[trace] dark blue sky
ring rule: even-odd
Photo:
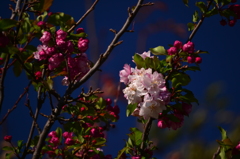
[[[102,75],[110,74],[116,83],[119,79],[118,75],[124,64],[127,63],[134,67],[132,60],[133,53],[141,53],[159,45],[165,46],[166,48],[176,40],[185,42],[190,33],[187,30],[186,24],[192,20],[192,14],[196,8],[193,2],[188,5],[191,7],[187,7],[180,1],[161,0],[163,1],[152,0],[157,4],[153,6],[142,8],[141,12],[129,29],[134,29],[134,33],[127,33],[120,39],[125,42],[115,48],[106,63],[101,67],[102,71]],[[240,47],[240,21],[234,27],[224,26],[224,27],[219,24],[221,17],[217,15],[206,19],[198,32],[193,39],[196,49],[208,51],[211,54],[206,54],[202,55],[203,60],[200,72],[189,72],[192,80],[188,87],[200,101],[199,110],[201,107],[201,103],[204,103],[204,95],[207,87],[211,84],[220,81],[225,84],[225,91],[229,98],[228,109],[234,110],[239,116],[239,93],[240,87],[239,83],[240,77],[239,71]],[[113,33],[109,31],[110,28],[119,30],[127,17],[127,8],[133,6],[137,1],[129,0],[116,1],[100,0],[96,7],[94,12],[87,17],[80,26],[84,28],[89,36],[90,42],[90,49],[86,52],[91,60],[95,61],[99,54],[104,52],[113,37]],[[122,148],[124,144],[123,139],[127,139],[126,133],[129,133],[129,128],[135,126],[135,117],[125,118],[125,112],[127,101],[121,101],[118,103],[121,109],[121,115],[120,119],[117,123],[117,128],[109,132],[109,147],[106,151],[116,157],[117,151]],[[10,114],[7,126],[0,127],[1,135],[10,134],[14,135],[14,140],[22,139],[26,138],[25,131],[30,125],[28,111],[22,102],[11,116]],[[1,119],[5,113],[14,103],[23,89],[27,84],[24,75],[16,79],[13,74],[9,72],[6,83],[6,99],[1,114]],[[67,1],[55,1],[50,10],[53,12],[64,12],[73,16],[77,21],[84,13],[91,0],[79,1],[69,0]],[[10,17],[10,12],[7,10],[8,6],[8,1],[1,2],[0,17],[5,18]],[[56,81],[56,88],[62,92],[66,89]],[[218,133],[216,129],[217,125],[211,126],[213,132]],[[47,113],[51,109],[46,106],[43,111]],[[90,80],[101,81],[96,77]],[[23,119],[24,123],[20,122],[20,119]],[[36,104],[32,101],[32,105]]]

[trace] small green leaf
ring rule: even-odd
[[[5,159],[11,159],[11,155],[15,152],[10,152],[12,153],[6,153],[5,155]]]
[[[47,78],[47,82],[46,80],[48,87],[48,89],[51,90],[53,89],[53,81],[50,76]]]
[[[14,151],[14,148],[13,147],[5,146],[1,148],[3,149],[1,150],[8,151]]]
[[[194,30],[195,26],[195,24],[193,23],[187,23],[188,29],[188,31],[190,31]]]
[[[106,143],[106,139],[101,137],[96,139],[98,141],[94,144],[97,145],[104,145],[102,144]]]
[[[122,155],[125,151],[129,150],[129,147],[124,147],[123,149],[118,152],[118,154],[117,159],[120,159]]]
[[[18,140],[17,143],[19,150],[22,148],[23,144],[23,140]]]
[[[129,104],[127,107],[126,115],[127,117],[132,114],[132,112],[136,109],[137,105],[138,104]]]
[[[194,71],[201,71],[199,67],[197,66],[191,66],[189,67],[185,70]]]
[[[59,126],[56,130],[57,135],[59,139],[59,142],[63,141],[62,140],[62,130]]]
[[[138,69],[139,67],[139,69],[142,68],[144,65],[144,61],[142,57],[138,54],[135,54],[133,58],[134,61]]]
[[[150,47],[150,51],[155,55],[167,55],[167,53],[166,49],[162,46],[157,46],[159,47],[151,48]]]
[[[196,2],[195,6],[196,4],[197,8],[198,6],[199,8],[203,14],[204,13],[207,11],[207,7],[204,2]]]
[[[208,11],[204,14],[205,17],[209,17],[215,15],[219,13],[217,8],[215,6],[214,8]]]
[[[227,135],[225,130],[219,126],[218,128],[220,131],[222,136],[222,140],[227,139]]]
[[[17,25],[17,21],[16,20],[8,19],[1,19],[0,22],[0,30],[4,30],[3,31],[16,26]]]
[[[176,88],[178,86],[176,85],[180,85],[184,86],[188,85],[188,84],[191,80],[189,76],[190,75],[188,75],[184,73],[176,73],[178,74],[174,74],[172,77],[172,87]]]
[[[139,146],[142,142],[142,132],[136,128],[130,128],[131,133],[129,135],[130,139],[131,138],[133,145]]]
[[[197,22],[199,19],[198,11],[195,11],[193,15],[193,19],[192,20],[193,22]]]

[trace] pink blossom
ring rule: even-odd
[[[88,49],[89,41],[88,39],[80,38],[78,42],[78,47],[81,53],[83,53]]]
[[[108,99],[105,99],[106,105],[111,105],[112,104],[112,100],[110,98],[106,98]]]
[[[52,131],[47,135],[50,137],[56,137],[57,135],[56,131]]]
[[[66,138],[65,143],[67,145],[72,145],[76,142],[71,138]]]
[[[67,36],[67,33],[64,31],[60,29],[56,32],[56,39],[61,40],[65,40]]]
[[[194,63],[195,61],[195,57],[193,56],[188,56],[187,58],[187,62],[190,63]]]
[[[42,74],[42,72],[41,71],[37,71],[36,73],[35,71],[35,79],[37,80],[41,78]]]
[[[50,56],[51,56],[56,53],[57,49],[54,47],[49,47],[45,50],[47,55]]]
[[[228,25],[232,27],[234,26],[237,21],[235,19],[233,20],[229,20]]]
[[[202,62],[202,58],[200,57],[196,57],[195,59],[195,63],[201,64],[200,63]]]
[[[48,63],[48,68],[49,70],[53,70],[58,67],[61,63],[63,60],[64,62],[64,58],[62,54],[60,53],[56,53],[58,54],[55,54],[51,57],[48,59],[49,65]]]
[[[84,32],[84,29],[82,28],[78,28],[76,32],[77,32],[77,34]]]
[[[40,27],[47,25],[45,24],[47,23],[43,21],[39,21],[38,23],[37,21],[37,25]]]
[[[51,38],[51,34],[49,32],[45,31],[44,30],[42,37],[41,36],[40,40],[43,44],[47,44],[50,40]]]
[[[55,145],[59,144],[59,138],[54,136],[49,140],[49,142],[54,144]]]
[[[11,142],[12,138],[12,136],[10,135],[6,135],[5,137],[4,135],[4,140],[8,142]]]
[[[141,54],[136,53],[139,55],[144,59],[147,57],[152,58],[155,56],[151,56],[151,54],[149,50],[148,52],[144,52]]]
[[[187,43],[183,45],[183,50],[184,52],[193,53],[194,51],[194,43],[189,41]]]
[[[62,134],[65,139],[68,138],[74,137],[73,136],[73,132],[65,132]]]
[[[123,68],[125,68],[119,72],[120,80],[120,82],[123,82],[124,84],[128,84],[129,80],[128,77],[131,73],[131,69],[130,65],[126,64],[125,64]]]
[[[47,53],[46,52],[48,51],[46,51],[48,47],[49,46],[44,45],[40,45],[37,47],[37,51],[33,53],[35,59],[40,60],[38,61],[45,60],[47,57]]]
[[[174,43],[174,47],[178,48],[176,49],[181,49],[183,45],[182,46],[182,42],[178,41],[177,39]]]
[[[175,55],[177,52],[178,51],[176,47],[170,47],[167,51],[169,55]]]
[[[98,128],[92,128],[90,131],[90,133],[92,136],[97,138],[98,137],[104,137],[104,134],[101,132],[100,131]]]

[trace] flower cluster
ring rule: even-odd
[[[68,76],[65,76],[61,83],[64,85],[68,85],[69,81],[78,80],[82,78],[89,70],[89,61],[86,54],[84,53],[88,48],[89,41],[88,39],[80,38],[78,41],[78,49],[76,50],[73,42],[67,39],[67,32],[66,32],[62,30],[58,30],[54,35],[53,33],[46,31],[44,31],[42,36],[39,40],[43,43],[37,47],[37,51],[33,53],[35,59],[41,61],[45,61],[48,65],[48,70],[50,71],[54,71],[57,69],[62,69],[57,71],[63,71],[67,72],[68,70]],[[84,31],[81,27],[82,32]],[[63,63],[66,65],[61,65]]]
[[[142,68],[141,69],[135,68],[131,68],[129,65],[125,64],[124,69],[120,71],[119,76],[120,74],[120,82],[124,82],[127,86],[123,91],[125,97],[128,101],[128,104],[137,104],[137,107],[133,113],[133,115],[138,116],[143,116],[145,119],[150,117],[158,119],[159,114],[164,110],[166,109],[165,105],[169,103],[170,98],[170,94],[167,89],[165,85],[165,80],[162,74],[152,70],[151,68],[146,69]],[[150,55],[147,56],[150,57]]]
[[[168,49],[167,51],[169,55],[175,55],[179,52],[180,52],[184,51],[183,52],[187,53],[188,57],[187,55],[186,60],[189,63],[196,63],[200,64],[202,62],[202,58],[200,57],[195,53],[194,54],[195,49],[194,47],[194,43],[189,41],[185,44],[183,45],[181,41],[176,40],[173,45],[173,46]]]
[[[232,27],[236,24],[237,20],[240,19],[240,5],[238,4],[231,4],[233,5],[229,5],[227,9],[223,9],[225,10],[229,10],[236,15],[231,18],[233,19],[227,18],[227,20],[223,19],[220,21],[220,24],[223,26],[227,25],[227,24]],[[235,3],[235,1],[232,1],[232,3]]]

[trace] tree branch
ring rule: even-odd
[[[94,8],[98,2],[100,0],[96,0],[84,15],[67,31],[69,33],[75,29],[83,20],[90,12],[94,10]]]

